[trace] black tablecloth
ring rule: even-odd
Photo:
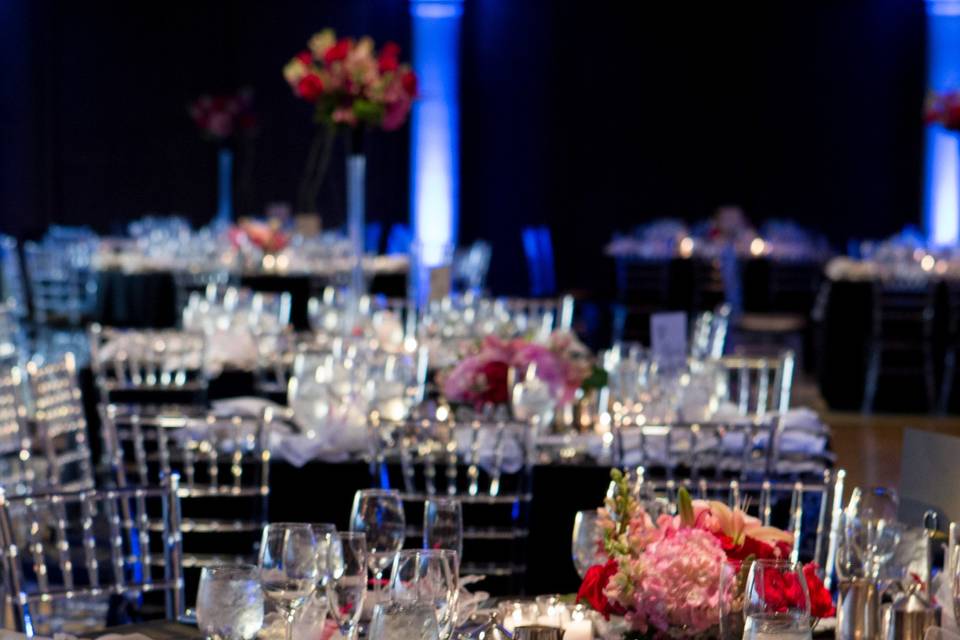
[[[94,320],[108,326],[144,328],[164,328],[177,326],[179,320],[176,305],[176,291],[173,273],[164,271],[129,273],[117,270],[103,270],[98,273],[98,295]],[[240,278],[240,285],[257,291],[272,292],[289,292],[292,298],[291,321],[295,329],[301,330],[309,328],[307,309],[309,298],[319,292],[329,281],[324,277],[301,275],[245,275]],[[371,292],[392,297],[404,297],[406,293],[406,276],[402,274],[385,274],[372,277],[370,285]]]
[[[831,409],[860,411],[862,405],[873,316],[873,283],[866,281],[832,281],[824,284],[826,290],[817,330],[818,362],[817,370],[820,392]],[[905,412],[924,413],[929,411],[924,384],[923,375],[884,377],[882,368],[873,408],[875,412]],[[934,391],[939,393],[947,335],[948,309],[946,285],[939,284],[935,292],[933,335],[933,360],[935,375]],[[922,346],[918,341],[915,352],[916,358],[922,358]]]

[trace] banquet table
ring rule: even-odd
[[[103,325],[132,328],[162,328],[175,327],[179,320],[176,305],[176,289],[173,271],[151,270],[130,272],[117,269],[103,269],[98,272],[98,293],[93,319]],[[330,281],[326,275],[249,273],[240,276],[240,285],[256,291],[271,292],[289,292],[292,298],[291,321],[296,330],[309,329],[307,310],[309,298],[319,293]],[[370,282],[370,292],[391,297],[406,296],[406,273],[375,273]]]
[[[819,309],[816,314],[819,319],[816,332],[817,354],[817,372],[820,392],[831,409],[859,411],[862,403],[866,376],[868,351],[873,315],[873,282],[869,280],[838,279],[825,281]],[[878,412],[888,411],[924,413],[928,410],[922,376],[885,378],[881,371],[874,409]],[[935,390],[939,391],[942,374],[944,350],[948,340],[948,286],[940,281],[934,291],[933,350],[935,378]],[[916,344],[918,357],[921,352],[920,344]]]

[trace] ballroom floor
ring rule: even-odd
[[[832,429],[832,447],[837,455],[837,467],[848,471],[848,486],[882,485],[895,487],[899,485],[901,474],[901,448],[904,429],[911,428],[960,436],[960,416],[939,416],[903,414],[880,414],[867,416],[859,413],[830,411],[819,394],[814,383],[808,380],[799,380],[795,386],[795,406],[807,406],[815,409]]]

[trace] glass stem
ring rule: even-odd
[[[295,607],[290,607],[288,611],[287,619],[287,623],[285,631],[285,640],[293,640],[293,633],[295,613]]]

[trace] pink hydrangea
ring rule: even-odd
[[[657,528],[645,529],[644,534],[649,536],[643,549],[638,555],[621,558],[620,571],[609,582],[606,593],[609,598],[628,609],[627,620],[632,629],[645,633],[651,630],[674,635],[679,631],[686,636],[693,636],[703,633],[717,624],[720,604],[720,572],[727,558],[716,536],[700,529],[674,526],[669,518],[661,517]]]

